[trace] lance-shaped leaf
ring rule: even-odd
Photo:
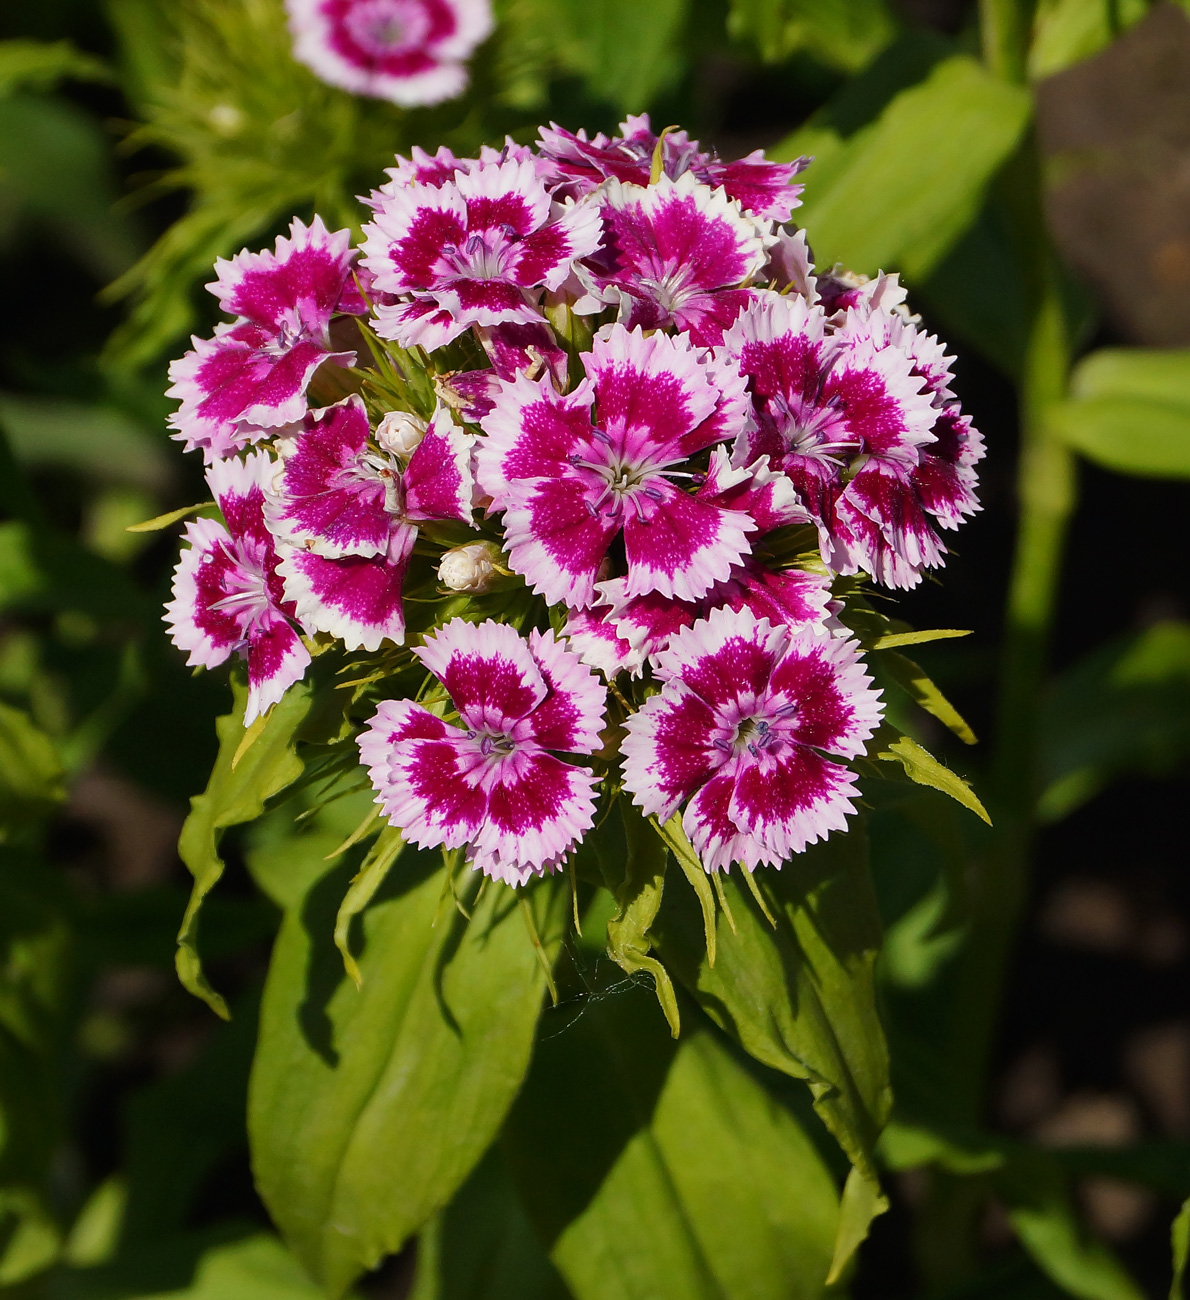
[[[1095,463],[1115,472],[1158,478],[1190,478],[1190,350],[1104,349],[1089,355],[1073,372],[1070,399],[1054,405],[1046,417],[1058,437]]]
[[[206,979],[197,947],[198,922],[203,900],[221,877],[225,866],[219,852],[219,841],[225,828],[254,820],[263,813],[267,801],[288,787],[302,775],[303,765],[294,748],[297,731],[310,711],[314,696],[309,682],[298,682],[253,728],[257,734],[250,736],[241,725],[247,692],[239,674],[233,675],[234,711],[216,720],[220,749],[205,792],[191,800],[191,808],[179,840],[178,852],[195,879],[178,938],[176,965],[181,982],[192,993],[206,1001],[221,1017],[228,1018],[227,1004]]]
[[[817,261],[828,268],[836,259],[865,274],[895,267],[920,279],[933,268],[973,222],[990,179],[1014,150],[1030,116],[1030,97],[1025,90],[993,76],[976,59],[957,54],[936,64],[924,79],[895,95],[875,118],[856,128],[852,110],[864,87],[848,84],[838,99],[771,152],[780,159],[815,154],[816,165],[808,171],[799,221],[811,232]],[[899,77],[894,47],[865,74],[875,97],[891,77]]]
[[[625,878],[616,891],[617,912],[607,925],[608,953],[628,975],[642,970],[652,976],[658,1000],[674,1037],[680,1033],[680,1018],[675,994],[669,974],[657,959],[648,955],[652,946],[650,931],[661,905],[668,851],[665,843],[635,807],[622,797],[619,804],[624,823],[627,852]]]
[[[405,850],[361,917],[362,943],[351,942],[363,981],[359,989],[347,978],[332,936],[351,866],[321,874],[287,910],[270,964],[249,1098],[249,1131],[255,1175],[261,1195],[291,1248],[332,1297],[341,1296],[357,1276],[397,1249],[452,1197],[497,1132],[527,1066],[545,983],[515,892],[490,884],[476,901],[477,878],[467,873],[461,902],[473,911],[469,922],[454,905],[440,854]],[[536,929],[553,954],[568,902],[564,878],[550,877],[521,892],[533,909]]]
[[[62,764],[51,738],[37,727],[27,713],[0,702],[0,843],[14,832],[48,814],[65,798]]]
[[[911,738],[903,735],[891,741],[886,748],[877,752],[876,758],[883,762],[899,764],[908,778],[915,783],[941,791],[972,811],[990,826],[991,820],[981,802],[964,779],[943,764]]]
[[[1187,1199],[1182,1205],[1171,1227],[1172,1273],[1169,1300],[1183,1300],[1184,1292],[1183,1288],[1188,1256],[1190,1252],[1190,1199]]]
[[[528,1081],[506,1128],[504,1150],[524,1203],[576,1300],[803,1300],[823,1294],[839,1213],[837,1189],[816,1148],[789,1111],[782,1107],[707,1029],[686,1035],[675,1047],[644,989],[611,992],[562,1032],[543,1038]]]
[[[760,1062],[808,1082],[817,1111],[869,1187],[865,1196],[853,1189],[846,1233],[840,1236],[831,1276],[836,1278],[863,1235],[856,1222],[860,1209],[870,1218],[887,1206],[879,1190],[872,1152],[890,1106],[888,1051],[876,1007],[873,969],[880,940],[879,918],[867,864],[867,843],[862,828],[853,824],[847,834],[835,835],[789,860],[780,871],[758,870],[753,877],[777,923],[771,927],[757,902],[732,871],[721,882],[731,915],[719,917],[715,966],[707,962],[701,915],[688,891],[672,891],[655,926],[659,956],[713,1018]]]

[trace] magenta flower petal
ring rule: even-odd
[[[621,526],[620,518],[599,512],[592,504],[599,492],[579,478],[560,477],[554,480],[542,479],[519,484],[503,494],[505,538],[511,567],[551,604],[561,603],[580,608],[594,601],[600,566]]]
[[[623,670],[634,676],[639,676],[645,660],[645,654],[634,649],[620,634],[616,626],[608,617],[609,611],[602,607],[569,610],[564,632],[569,644],[585,664],[601,672],[608,681]]]
[[[573,134],[554,125],[540,130],[541,169],[553,192],[579,197],[585,195],[609,177],[643,186],[649,183],[652,160],[659,138],[652,132],[648,115],[631,116],[620,126],[621,136],[609,138],[601,133],[589,139],[584,131]],[[794,176],[810,161],[804,157],[788,164],[769,162],[759,150],[735,162],[723,164],[713,153],[706,153],[682,131],[670,131],[662,144],[663,173],[674,181],[688,172],[707,185],[724,188],[729,198],[739,201],[744,209],[770,221],[786,222],[799,202],[800,186],[792,184]]]
[[[220,461],[211,467],[206,478],[224,516],[226,527],[211,519],[198,519],[187,524],[187,546],[175,571],[172,600],[166,605],[165,620],[175,645],[187,652],[190,666],[215,667],[235,653],[248,660],[249,690],[245,716],[246,726],[277,701],[288,687],[301,678],[311,657],[288,620],[296,615],[292,604],[285,599],[273,541],[264,521],[264,487],[271,474],[271,461],[259,452],[243,460]]]
[[[452,520],[472,524],[472,505],[473,483],[471,470],[472,442],[454,422],[447,408],[439,407],[422,439],[412,454],[403,476],[404,501],[403,517],[411,521]]]
[[[712,453],[705,481],[696,494],[697,498],[747,515],[762,534],[787,526],[812,522],[810,515],[801,502],[791,480],[785,475],[772,469],[764,458],[745,468],[732,466],[729,455],[723,447],[715,447]]]
[[[269,520],[276,533],[294,545],[307,547],[325,557],[382,555],[387,549],[393,521],[385,506],[391,480],[368,464],[369,423],[362,400],[353,394],[342,402],[309,416],[299,433],[278,441],[282,467],[269,506]]]
[[[628,565],[627,592],[633,596],[653,592],[683,600],[696,600],[715,584],[728,578],[734,565],[750,551],[749,533],[754,529],[749,517],[688,495],[664,479],[656,478],[644,490],[649,500],[636,515],[629,516],[624,526],[625,549]]]
[[[368,556],[350,554],[331,559],[315,552],[292,548],[279,565],[287,598],[294,603],[298,617],[308,627],[341,639],[348,650],[376,651],[386,640],[400,645],[404,639],[405,623],[401,596],[405,575],[417,530],[399,523],[393,530],[385,552]]]
[[[532,655],[537,662],[548,689],[547,697],[526,720],[525,734],[545,749],[561,752],[590,754],[600,747],[600,729],[603,724],[606,690],[568,645],[555,639],[553,632],[531,631],[529,641]]]
[[[449,849],[462,847],[476,833],[486,812],[487,799],[481,787],[467,778],[476,769],[472,750],[465,745],[465,733],[435,716],[423,706],[408,700],[381,702],[374,717],[359,738],[359,746],[384,814],[421,848],[439,845]]]
[[[753,297],[739,287],[756,276],[764,264],[767,235],[763,225],[746,215],[720,190],[714,190],[687,172],[675,182],[664,176],[655,185],[641,186],[608,181],[598,197],[606,231],[603,248],[577,269],[599,302],[621,304],[621,318],[630,327],[661,328],[674,327],[688,334],[695,344],[705,346],[720,343],[723,333]]]
[[[489,0],[286,0],[295,58],[310,67],[323,81],[355,93],[385,99],[406,107],[438,103],[461,95],[468,81],[464,61],[491,32],[493,23]]]
[[[216,281],[207,286],[224,311],[282,336],[287,332],[322,339],[347,283],[351,282],[356,255],[350,230],[328,232],[317,215],[309,227],[296,218],[292,223],[289,237],[278,237],[274,251],[251,252],[245,249],[229,260],[220,258],[215,262]]]
[[[469,327],[541,322],[529,295],[544,287],[555,288],[569,275],[572,260],[592,253],[600,238],[599,216],[592,208],[554,205],[529,159],[510,156],[502,161],[482,162],[437,185],[413,183],[380,196],[373,223],[365,226],[364,261],[381,292],[412,295],[413,303],[383,308],[377,312],[377,330],[406,346],[416,343],[432,348],[450,339],[441,315],[446,312],[457,333]]]
[[[657,665],[664,688],[627,721],[629,734],[623,744],[625,785],[643,811],[667,818],[685,800],[683,824],[708,871],[726,869],[734,859],[750,870],[762,862],[777,866],[791,854],[845,826],[856,794],[854,777],[845,767],[822,756],[821,749],[845,758],[860,755],[880,718],[879,696],[862,670],[856,643],[832,639],[820,627],[791,632],[745,611],[717,610],[676,637]]]
[[[465,728],[450,727],[413,702],[383,703],[359,744],[384,811],[405,835],[421,846],[467,847],[472,866],[511,884],[522,884],[532,875],[556,869],[593,822],[596,779],[590,772],[562,761],[549,749],[590,752],[597,746],[603,725],[604,692],[574,653],[547,633],[524,640],[510,627],[490,620],[477,626],[457,618],[427,638],[416,654],[448,689]]]

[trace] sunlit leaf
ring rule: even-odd
[[[1184,1300],[1184,1280],[1190,1248],[1190,1199],[1187,1199],[1181,1207],[1171,1226],[1171,1241],[1173,1270],[1169,1295],[1169,1300]]]
[[[779,157],[817,154],[816,165],[807,171],[804,203],[797,218],[809,231],[817,263],[828,267],[835,261],[869,274],[881,269],[898,269],[915,278],[925,277],[973,222],[990,179],[1013,151],[1030,117],[1028,92],[993,76],[977,60],[958,54],[935,65],[923,80],[894,96],[875,119],[846,133],[827,109],[772,151]],[[877,79],[885,74],[878,64],[867,74]]]
[[[1042,79],[1095,54],[1108,45],[1121,33],[1143,18],[1150,8],[1149,0],[1040,0],[1034,15],[1032,40],[1028,56],[1028,71],[1031,78]]]
[[[246,689],[238,678],[234,680],[235,708],[216,722],[221,748],[205,792],[194,798],[179,841],[179,854],[195,878],[191,896],[178,937],[177,968],[182,984],[226,1019],[228,1012],[225,1000],[208,984],[197,947],[199,914],[204,899],[220,878],[225,867],[217,846],[224,829],[260,817],[267,801],[293,783],[301,774],[304,766],[294,750],[295,735],[312,707],[312,689],[308,681],[295,684],[268,714],[258,739],[232,768],[244,738],[242,720]]]
[[[1190,350],[1103,349],[1090,355],[1074,369],[1069,400],[1054,405],[1049,415],[1054,431],[1070,446],[1094,462],[1110,470],[1149,477],[1190,478]]]
[[[322,841],[304,849],[316,865],[305,870],[316,879],[287,910],[270,965],[250,1094],[249,1127],[257,1185],[291,1248],[333,1297],[343,1293],[356,1276],[400,1246],[451,1198],[494,1137],[526,1069],[545,983],[513,891],[490,883],[476,901],[476,876],[467,871],[461,886],[470,921],[453,904],[440,855],[404,851],[362,917],[362,945],[352,944],[363,980],[358,990],[347,978],[333,940],[334,923],[351,867],[326,869]],[[551,877],[528,890],[538,932],[553,953],[569,905],[564,879]],[[291,864],[303,855],[300,838],[288,853]]]
[[[692,896],[686,890],[669,891],[655,930],[659,955],[710,1016],[759,1061],[808,1083],[816,1110],[857,1169],[873,1186],[867,1201],[874,1214],[887,1206],[879,1190],[872,1152],[890,1105],[887,1050],[875,1003],[874,967],[881,931],[866,860],[867,844],[862,828],[853,825],[846,835],[836,835],[791,858],[780,871],[758,870],[757,882],[779,924],[773,930],[749,892],[728,873],[722,883],[735,928],[720,915],[715,966],[708,964],[701,916]],[[847,1244],[853,1247],[863,1235],[849,1219]],[[841,1269],[845,1254],[836,1253],[835,1264]]]
[[[882,761],[899,763],[907,777],[916,783],[941,791],[972,811],[990,826],[991,821],[981,802],[964,779],[943,764],[916,742],[906,736],[901,736],[889,744],[888,748],[876,754],[876,758]]]
[[[729,30],[734,37],[752,41],[766,61],[781,61],[799,49],[804,49],[831,65],[851,72],[863,67],[896,33],[896,20],[883,0],[733,0],[729,14]]]
[[[975,744],[977,739],[971,728],[941,691],[918,664],[894,651],[885,651],[879,655],[880,668],[924,710],[936,718],[966,744]]]
[[[822,1295],[838,1221],[838,1192],[818,1153],[798,1124],[706,1029],[686,1036],[676,1046],[669,1043],[665,1024],[643,989],[611,992],[567,1028],[544,1038],[509,1124],[505,1151],[525,1204],[576,1300],[771,1300]]]

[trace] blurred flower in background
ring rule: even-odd
[[[464,62],[492,31],[493,23],[489,0],[286,0],[295,57],[331,85],[408,107],[439,103],[461,95],[469,77]]]

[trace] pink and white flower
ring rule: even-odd
[[[232,259],[216,261],[217,280],[207,287],[236,321],[220,325],[211,339],[192,338],[193,349],[170,366],[171,387],[166,394],[182,402],[170,421],[188,451],[201,447],[207,460],[229,455],[273,430],[301,419],[307,409],[306,390],[315,371],[328,360],[341,365],[352,364],[355,353],[333,352],[328,325],[336,312],[362,314],[368,310],[353,281],[355,255],[349,231],[328,232],[318,216],[309,227],[295,219],[288,237],[277,238],[275,252],[241,252]]]
[[[642,186],[650,182],[653,156],[658,143],[647,115],[630,116],[620,126],[621,136],[610,138],[600,133],[589,139],[582,129],[576,135],[553,124],[539,131],[540,170],[554,193],[581,198],[610,178]],[[761,218],[778,222],[789,221],[792,210],[800,204],[801,187],[792,180],[810,161],[806,157],[787,164],[768,161],[760,149],[737,161],[724,163],[712,152],[705,152],[683,131],[669,131],[662,142],[662,173],[674,181],[688,172],[710,187],[723,187],[728,197],[739,202],[743,210]]]
[[[377,306],[377,332],[405,346],[441,347],[474,325],[488,327],[512,323],[537,324],[543,319],[535,304],[542,288],[556,289],[570,273],[572,260],[592,253],[600,239],[600,221],[594,207],[554,204],[528,159],[481,163],[441,184],[412,183],[392,190],[376,209],[374,221],[365,227],[364,264],[374,274],[376,289],[403,297],[399,303]]]
[[[752,519],[743,513],[691,495],[671,480],[690,475],[679,467],[692,455],[739,433],[747,413],[740,374],[695,352],[683,338],[656,334],[648,337],[615,324],[585,358],[586,379],[568,395],[559,395],[548,378],[533,382],[522,376],[503,386],[495,408],[482,422],[486,434],[476,459],[479,484],[503,515],[510,565],[550,602],[583,609],[594,603],[601,566],[614,539],[622,533],[627,565],[626,592],[632,596],[653,592],[686,600],[698,599],[748,553]]]
[[[756,295],[747,286],[763,267],[770,238],[762,222],[744,215],[738,204],[686,171],[676,182],[665,175],[648,187],[608,180],[597,194],[605,230],[602,248],[575,269],[591,293],[574,308],[581,313],[599,311],[606,305],[619,305],[619,320],[629,328],[656,329],[674,327],[687,333],[698,346],[718,345],[725,330]]]
[[[899,487],[920,463],[938,413],[910,357],[897,348],[882,346],[865,333],[829,332],[824,311],[800,298],[768,294],[738,320],[725,337],[725,350],[739,365],[752,395],[754,422],[738,439],[733,458],[738,465],[751,465],[761,456],[789,476],[818,528],[823,560],[838,573],[853,573],[862,567],[886,585],[909,587],[920,579],[921,569],[941,563],[941,551],[932,530],[913,529]]]
[[[728,869],[734,860],[750,871],[762,863],[779,867],[791,855],[845,827],[857,796],[855,775],[839,760],[861,756],[880,719],[879,695],[863,670],[857,642],[831,637],[819,627],[794,631],[757,618],[749,611],[720,610],[679,634],[660,658],[657,673],[665,685],[626,724],[629,734],[623,744],[625,785],[644,812],[666,820],[684,803],[683,827],[708,872]]]
[[[460,717],[460,725],[449,724],[422,705],[408,700],[383,702],[358,743],[385,816],[419,847],[465,848],[473,867],[515,886],[558,867],[594,821],[596,776],[558,757],[558,753],[591,755],[600,746],[606,692],[588,668],[550,632],[532,632],[526,641],[513,628],[490,620],[478,625],[454,618],[413,652],[446,688]]]
[[[186,529],[187,546],[174,573],[173,598],[166,606],[165,620],[174,644],[188,653],[188,665],[214,668],[236,654],[247,660],[249,688],[244,722],[247,726],[278,701],[290,685],[301,679],[311,658],[292,622],[296,616],[293,604],[285,598],[277,568],[277,553],[264,517],[265,489],[273,470],[267,454],[253,453],[244,460],[232,459],[217,462],[207,471],[207,480],[226,522],[205,518],[190,521]]]
[[[439,519],[471,523],[470,441],[441,407],[403,466],[399,455],[370,440],[368,418],[361,398],[354,396],[308,416],[300,432],[279,440],[280,465],[272,487],[268,513],[271,528],[286,545],[280,568],[287,592],[305,625],[341,638],[349,649],[376,650],[385,639],[401,643],[405,632],[401,593],[405,571],[421,524]]]
[[[629,597],[624,579],[611,579],[598,584],[606,609],[598,607],[590,613],[603,616],[614,637],[628,649],[621,665],[627,667],[646,657],[653,663],[680,630],[708,616],[713,608],[749,609],[757,616],[794,628],[826,622],[831,600],[829,582],[823,575],[796,568],[776,568],[766,563],[758,549],[764,535],[786,526],[811,522],[787,477],[770,470],[763,460],[746,470],[733,468],[722,446],[713,449],[706,480],[695,496],[749,515],[756,530],[753,552],[696,601],[681,601],[651,593]],[[584,661],[603,668],[603,663],[584,656]],[[594,636],[593,630],[584,628],[587,638]]]
[[[490,0],[285,0],[296,59],[311,68],[323,81],[354,93],[384,99],[405,107],[434,104],[460,96],[468,83],[465,61],[494,28]]]

